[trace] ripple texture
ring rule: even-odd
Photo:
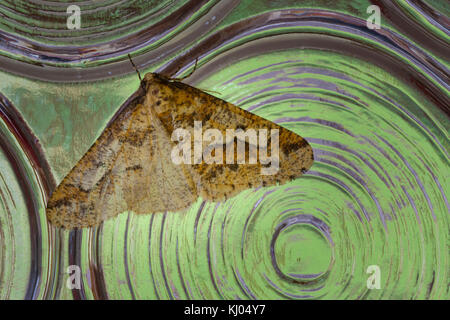
[[[76,33],[65,29],[66,2],[34,1],[0,1],[0,80],[0,299],[41,299],[449,299],[449,140],[448,3],[444,1],[353,1],[349,4],[320,1],[262,1],[258,6],[249,1],[110,1],[80,2],[84,24]],[[127,57],[129,52],[142,72],[155,71],[176,77],[188,74],[198,58],[197,70],[185,81],[304,136],[314,149],[315,164],[303,177],[282,186],[250,189],[222,203],[209,203],[199,199],[188,212],[171,212],[139,216],[126,212],[96,228],[68,232],[53,228],[45,220],[45,204],[51,191],[88,148],[114,114],[139,85]],[[381,30],[366,28],[367,6],[378,5],[382,13]],[[68,265],[81,267],[81,289],[67,289]],[[376,265],[381,272],[380,289],[368,289],[368,267]]]

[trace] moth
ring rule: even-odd
[[[156,73],[146,73],[133,100],[118,111],[95,142],[53,192],[47,203],[46,216],[52,225],[69,229],[97,226],[103,221],[129,210],[137,214],[146,214],[162,212],[175,212],[189,208],[200,196],[204,201],[219,202],[231,198],[245,189],[283,184],[299,177],[311,167],[314,159],[312,148],[304,138],[287,129],[191,86]],[[213,129],[215,133],[227,138],[227,129],[246,130],[265,130],[278,133],[278,145],[274,146],[271,135],[267,135],[265,150],[256,147],[249,137],[234,137],[220,141],[199,141],[195,137],[195,123],[201,123],[203,130]],[[222,151],[222,159],[235,160],[218,162],[195,159],[191,162],[180,163],[173,160],[174,151],[181,142],[173,139],[175,133],[179,128],[193,134],[185,146],[200,147],[209,152],[209,159],[217,159]],[[266,154],[278,152],[277,159],[278,170],[272,174],[261,174],[268,163],[261,161],[262,151]],[[256,159],[249,160],[256,149]],[[246,149],[238,149],[242,141]],[[242,162],[243,155],[238,152],[244,153],[247,162]],[[195,151],[190,156],[195,157]]]

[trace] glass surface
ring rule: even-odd
[[[80,29],[67,29],[69,1],[0,1],[0,299],[442,299],[449,299],[449,127],[449,1],[377,1],[381,11],[381,29],[367,28],[368,10],[373,1],[286,0],[198,1],[80,1]],[[186,212],[169,212],[138,216],[127,211],[97,227],[75,231],[60,230],[48,224],[44,213],[49,194],[95,141],[120,106],[138,89],[139,79],[127,56],[129,52],[141,73],[158,72],[175,77],[187,76],[198,58],[197,69],[185,82],[285,127],[306,138],[314,149],[315,163],[303,177],[281,186],[250,189],[222,203],[204,202],[201,198]],[[67,289],[69,265],[79,265],[81,272],[81,290]],[[381,272],[380,290],[368,288],[368,267],[376,265]]]

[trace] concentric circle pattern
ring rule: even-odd
[[[449,5],[447,1],[160,1],[4,1],[0,1],[0,294],[0,299],[381,299],[449,299],[449,220],[450,206],[448,26]],[[46,223],[45,204],[54,187],[93,143],[113,115],[138,88],[139,80],[126,55],[131,54],[141,73],[150,71],[178,77],[190,73],[198,58],[197,68],[186,82],[306,137],[314,150],[315,164],[303,177],[281,186],[250,189],[222,203],[205,202],[200,198],[187,212],[170,212],[138,216],[128,211],[96,228],[73,231],[59,230]],[[73,3],[81,8],[81,29],[66,29],[66,8]],[[367,29],[368,7],[375,5],[381,10],[381,29]],[[81,272],[80,289],[68,287],[68,266],[77,266]],[[370,285],[376,268],[379,288]]]

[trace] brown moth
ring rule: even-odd
[[[280,126],[188,85],[154,73],[147,73],[142,81],[138,97],[115,115],[98,139],[54,191],[47,204],[46,216],[53,225],[69,229],[96,226],[105,220],[126,211],[132,211],[137,214],[144,214],[187,209],[200,197],[207,201],[223,201],[238,194],[245,189],[286,183],[302,175],[313,163],[313,151],[307,141],[298,135]],[[208,160],[217,159],[223,149],[222,159],[235,160],[234,163],[224,162],[198,161],[192,153],[190,163],[174,163],[172,155],[177,145],[173,138],[176,129],[182,129],[195,134],[195,123],[202,123],[202,129],[215,129],[227,139],[215,142],[225,148],[209,150]],[[245,130],[249,128],[256,130],[264,129],[277,131],[279,144],[273,147],[271,136],[267,137],[266,154],[278,152],[278,170],[273,174],[260,174],[268,163],[262,161],[262,149],[257,149],[257,162],[238,163],[239,137],[228,138],[226,129],[238,129]],[[254,141],[244,137],[246,159],[250,159]],[[204,141],[195,141],[194,137],[189,143],[194,149],[197,142],[206,150],[210,144]]]

